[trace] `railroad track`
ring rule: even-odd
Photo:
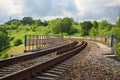
[[[69,67],[70,67],[70,65],[66,63],[61,63],[65,60],[71,57],[83,49],[84,49],[87,44],[87,43],[83,41],[82,43],[81,41],[81,45],[80,43],[79,45],[77,41],[75,41],[69,44],[65,44],[65,45],[50,49],[39,52],[34,53],[27,55],[20,56],[12,58],[6,60],[0,61],[0,80],[43,80],[58,79],[55,77],[57,77]]]

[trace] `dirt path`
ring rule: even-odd
[[[120,80],[120,62],[116,61],[117,60],[112,59],[105,55],[106,54],[111,53],[111,49],[108,47],[100,43],[94,42],[89,42],[87,47],[84,49],[86,50],[84,50],[74,57],[73,61],[72,61],[74,64],[66,73],[62,75],[60,80]]]

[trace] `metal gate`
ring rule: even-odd
[[[39,35],[25,35],[24,37],[24,41],[25,51],[24,49],[25,52],[36,51],[51,45],[62,44],[60,43],[64,42],[63,37],[61,36],[53,36]]]

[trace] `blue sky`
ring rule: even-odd
[[[33,19],[49,20],[57,18],[70,17],[74,18],[74,20],[82,21],[89,20],[95,20],[99,21],[105,19],[109,21],[110,22],[116,22],[117,19],[120,14],[120,0],[0,0],[0,23],[3,23],[9,20],[9,19],[11,15],[12,19],[21,19],[25,16],[29,16],[35,18]]]

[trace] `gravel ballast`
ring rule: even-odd
[[[64,73],[59,80],[120,80],[120,62],[116,60],[111,58],[107,55],[105,54],[109,54],[111,53],[111,49],[105,45],[102,44],[97,42],[90,41],[89,40],[88,45],[85,49],[75,56],[73,58],[71,62],[72,62],[73,66],[71,66],[71,68]]]

